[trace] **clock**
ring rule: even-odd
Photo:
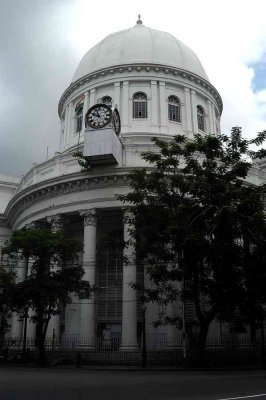
[[[116,108],[113,110],[112,117],[112,125],[113,129],[117,135],[119,135],[121,130],[121,125],[120,116],[118,111]]]
[[[96,104],[90,108],[86,114],[86,126],[96,129],[102,128],[112,121],[112,112],[111,107],[105,104]]]

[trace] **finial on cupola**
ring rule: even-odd
[[[141,17],[140,13],[138,16],[137,24],[142,24],[142,20],[140,19]]]

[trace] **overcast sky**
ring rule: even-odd
[[[22,175],[34,164],[46,160],[47,146],[50,158],[58,149],[59,139],[59,121],[57,111],[58,101],[62,93],[69,85],[78,63],[85,52],[110,33],[134,26],[139,12],[145,26],[169,32],[193,49],[200,59],[212,83],[221,94],[224,104],[222,123],[222,133],[229,133],[232,126],[242,126],[245,137],[252,137],[259,131],[266,128],[266,0],[243,1],[235,0],[188,0],[184,1],[172,0],[164,1],[140,0],[129,1],[123,0],[103,0],[99,1],[81,0],[0,0],[0,174]]]

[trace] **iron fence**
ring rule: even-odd
[[[63,362],[93,365],[120,366],[118,365],[153,366],[159,365],[184,366],[193,366],[199,364],[199,354],[196,339],[192,338],[184,340],[182,337],[169,339],[164,336],[147,335],[146,342],[146,346],[143,346],[142,340],[139,339],[137,348],[132,342],[132,347],[128,344],[127,348],[121,348],[121,339],[116,337],[107,339],[99,338],[92,340],[87,337],[80,337],[76,335],[62,336],[60,341],[53,338],[47,338],[45,342],[46,351],[50,361],[56,363],[58,359]],[[229,337],[210,337],[207,339],[201,364],[209,367],[228,366],[258,366],[264,363],[266,353],[266,349],[259,338],[255,343],[246,337],[241,337],[237,338],[228,336]],[[36,360],[38,351],[35,339],[28,338],[23,344],[23,340],[19,338],[5,338],[1,344],[0,360],[4,358],[11,360],[19,360],[24,352],[33,360]],[[7,353],[9,357],[4,357]]]

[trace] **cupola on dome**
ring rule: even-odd
[[[196,54],[187,46],[168,33],[145,27],[139,19],[134,27],[108,35],[108,36],[87,52],[79,64],[72,81],[74,82],[87,75],[103,69],[122,65],[141,64],[153,64],[172,67],[182,70],[190,72],[206,80],[209,80]]]

